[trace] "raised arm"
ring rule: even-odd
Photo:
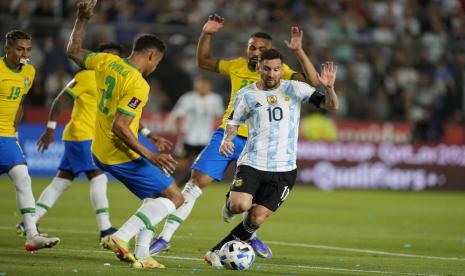
[[[38,151],[42,152],[48,149],[49,145],[54,141],[55,137],[55,133],[54,131],[56,127],[56,123],[59,117],[64,106],[71,102],[73,99],[70,95],[65,92],[64,88],[57,96],[52,103],[51,109],[49,113],[47,127],[46,129],[40,137],[37,143]]]
[[[321,65],[321,75],[317,73],[317,77],[319,82],[325,87],[327,93],[324,98],[324,102],[319,106],[328,110],[337,110],[339,107],[339,101],[334,89],[335,79],[336,81],[337,66],[334,65],[333,62],[326,62]]]
[[[120,112],[116,112],[112,126],[112,132],[119,138],[131,149],[151,162],[156,165],[170,174],[174,172],[177,163],[170,154],[158,154],[152,152],[140,143],[129,127],[133,119],[131,116],[124,114]]]
[[[89,51],[89,50],[82,48],[82,35],[86,24],[93,14],[93,10],[98,0],[91,0],[89,1],[82,1],[77,3],[77,16],[67,47],[67,53],[68,57],[74,61],[77,65],[82,66],[83,64],[84,58]]]
[[[303,35],[303,31],[299,27],[293,26],[291,29],[291,39],[289,43],[287,40],[284,41],[288,48],[293,51],[303,70],[304,74],[300,73],[296,74],[294,78],[296,80],[306,82],[312,86],[316,86],[320,84],[317,76],[317,72],[312,62],[303,49],[302,44]]]
[[[197,64],[200,68],[205,69],[211,71],[216,71],[216,67],[217,59],[212,56],[211,49],[211,35],[219,31],[223,27],[224,23],[224,18],[215,14],[216,15],[210,15],[207,22],[204,25],[198,42],[196,56]]]

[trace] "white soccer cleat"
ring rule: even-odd
[[[228,209],[227,209],[226,205],[224,205],[222,211],[223,220],[228,223],[232,221],[234,219],[235,215],[236,214],[234,214]]]
[[[50,238],[39,235],[35,235],[34,237],[28,238],[24,246],[27,251],[34,251],[45,248],[51,248],[59,244],[60,243],[60,239],[55,237]]]
[[[209,251],[205,254],[204,259],[205,262],[213,267],[218,268],[223,268],[223,265],[220,260],[219,251],[217,250],[213,251]]]

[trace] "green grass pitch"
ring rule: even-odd
[[[282,207],[259,229],[259,235],[273,250],[273,260],[257,259],[255,265],[244,275],[465,275],[465,192],[410,192],[343,190],[325,192],[306,186],[296,186]],[[39,223],[42,231],[61,238],[61,243],[56,249],[44,250],[31,254],[23,249],[24,239],[15,235],[14,226],[20,219],[17,209],[13,184],[4,175],[0,180],[0,275],[133,275],[137,274],[166,275],[236,275],[242,272],[213,269],[202,262],[203,254],[239,222],[238,218],[231,224],[223,223],[221,216],[221,209],[228,186],[223,183],[212,184],[198,201],[191,216],[175,235],[170,251],[162,253],[157,259],[168,267],[163,270],[136,270],[117,260],[111,253],[101,249],[98,243],[98,233],[94,215],[90,202],[88,184],[84,181],[77,181]],[[111,183],[108,188],[110,203],[110,213],[113,224],[118,228],[139,206],[141,202],[121,184]],[[33,178],[34,193],[37,198],[50,179]],[[159,232],[163,226],[162,222],[158,227]]]

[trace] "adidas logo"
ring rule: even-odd
[[[256,108],[257,106],[257,108],[262,106],[258,101],[255,106]]]

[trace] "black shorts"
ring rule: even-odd
[[[249,166],[242,165],[237,168],[234,179],[230,188],[231,191],[247,193],[253,195],[253,203],[264,206],[272,211],[276,211],[289,194],[294,185],[296,180],[297,170],[295,169],[291,171],[283,172],[271,172],[258,170]]]
[[[187,158],[193,157],[197,157],[203,149],[206,146],[204,145],[197,145],[199,146],[190,145],[185,143],[183,144],[184,152],[184,157],[189,157]]]

